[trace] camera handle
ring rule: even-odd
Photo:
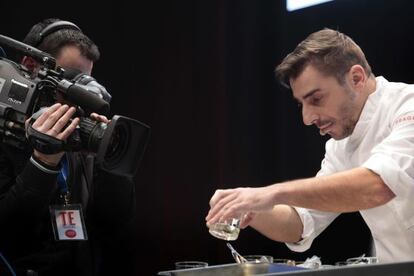
[[[34,149],[35,149],[42,153],[47,154],[53,154],[58,153],[64,151],[65,147],[65,142],[61,140],[57,139],[53,137],[40,132],[36,130],[32,127],[32,121],[28,126],[26,130],[27,139]]]
[[[33,128],[32,125],[35,120],[40,117],[40,116],[47,108],[43,108],[38,111],[32,115],[29,122],[26,127],[26,135],[28,140],[32,147],[42,153],[47,154],[55,154],[66,150],[66,145],[65,141],[56,138],[40,132]]]

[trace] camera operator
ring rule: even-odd
[[[1,223],[0,252],[19,275],[131,275],[131,271],[126,258],[132,256],[127,252],[125,244],[135,211],[135,193],[132,179],[113,175],[96,167],[92,155],[84,152],[61,152],[54,154],[47,154],[31,149],[29,145],[23,150],[0,143],[0,219]],[[94,64],[99,58],[100,54],[97,46],[73,23],[56,19],[46,19],[32,27],[23,42],[52,55],[56,60],[58,66],[74,69],[90,75]],[[39,132],[63,140],[70,136],[79,123],[79,118],[74,118],[75,108],[57,93],[56,103],[50,107],[32,123],[32,127]],[[66,204],[81,204],[80,219],[85,221],[81,231],[85,239],[75,240],[55,240],[57,230],[51,217],[50,206],[66,206]],[[27,56],[22,58],[21,63],[36,76],[40,66],[33,58]],[[93,113],[91,117],[97,121],[108,123],[106,116]],[[0,273],[7,270],[6,265],[0,264]],[[109,100],[111,95],[101,95],[104,99]]]

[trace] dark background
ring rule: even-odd
[[[159,271],[173,269],[175,261],[192,260],[206,261],[211,265],[234,262],[224,242],[209,235],[204,218],[209,209],[208,202],[216,189],[244,186],[260,186],[294,178],[310,177],[316,173],[323,157],[325,138],[320,137],[316,128],[305,127],[301,122],[301,114],[289,92],[278,85],[274,77],[273,70],[283,57],[310,33],[325,27],[337,29],[351,36],[363,49],[376,75],[383,75],[391,81],[413,82],[413,14],[414,2],[407,0],[339,0],[289,13],[282,0],[234,0],[178,1],[79,2],[9,1],[1,4],[0,33],[21,40],[32,25],[47,17],[56,17],[74,22],[99,45],[102,53],[101,60],[95,65],[94,76],[113,94],[112,113],[131,117],[146,123],[152,127],[152,137],[136,177],[137,214],[136,225],[125,243],[125,266],[131,275],[154,275]],[[250,229],[242,230],[238,240],[232,243],[241,254],[267,254],[279,258],[292,258],[299,261],[317,254],[325,264],[369,253],[370,238],[368,230],[358,214],[347,214],[339,217],[314,243],[311,249],[304,253],[292,253],[284,245],[269,240]]]

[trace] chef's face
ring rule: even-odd
[[[318,127],[321,135],[329,134],[333,139],[338,140],[342,139],[352,134],[359,117],[360,106],[357,101],[358,93],[352,90],[351,86],[346,81],[341,85],[335,77],[324,74],[309,63],[298,77],[290,79],[290,83],[293,93],[294,98],[302,105],[302,114],[304,125],[314,125]]]

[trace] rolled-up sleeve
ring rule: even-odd
[[[297,242],[293,243],[285,243],[291,250],[298,252],[302,252],[307,250],[311,247],[313,240],[340,214],[329,212],[325,212],[309,209],[294,207],[300,218],[302,222],[303,226],[303,230],[301,240]]]
[[[289,249],[298,252],[302,252],[308,250],[311,246],[313,241],[340,213],[325,212],[316,210],[297,207],[294,207],[300,218],[302,222],[303,229],[300,241],[293,243],[286,243]],[[332,152],[332,145],[329,141],[326,145],[326,150],[325,157],[322,162],[321,166],[321,170],[317,174],[317,176],[328,175],[334,173],[336,170],[334,163],[336,156],[330,155],[327,153]]]

